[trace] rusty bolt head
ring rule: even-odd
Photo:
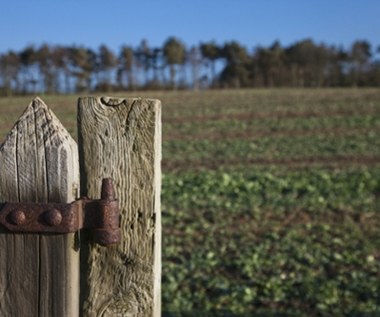
[[[53,209],[48,211],[44,214],[44,220],[47,225],[52,226],[56,226],[60,224],[62,220],[62,216],[61,212],[57,209]]]
[[[9,222],[13,224],[14,225],[21,225],[25,222],[26,218],[25,214],[23,211],[19,210],[13,210],[9,215]]]

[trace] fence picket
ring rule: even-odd
[[[49,317],[78,316],[79,310],[79,256],[77,234],[59,235],[37,234],[8,234],[4,229],[0,229],[0,316],[44,316]],[[47,107],[41,99],[36,98],[30,104],[10,132],[5,141],[0,147],[0,201],[27,202],[71,202],[77,198],[79,187],[79,168],[77,150],[77,145],[55,116]]]

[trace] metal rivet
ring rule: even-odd
[[[47,225],[52,226],[56,226],[60,224],[62,220],[62,215],[60,211],[56,209],[54,209],[47,211],[44,215],[44,220]]]
[[[25,222],[26,218],[25,214],[23,211],[19,210],[14,210],[16,211],[12,211],[9,215],[9,222],[13,224],[14,225],[21,225]]]

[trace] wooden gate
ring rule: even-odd
[[[91,234],[83,230],[67,234],[31,233],[13,233],[0,225],[0,317],[61,316],[160,316],[161,240],[160,198],[161,176],[161,106],[159,100],[147,99],[125,99],[105,97],[86,97],[78,100],[78,146],[48,107],[38,98],[33,100],[11,130],[0,148],[0,202],[70,203],[82,195],[94,199],[99,198],[102,178],[112,177],[120,207],[121,242],[115,246],[105,247],[92,243]],[[16,223],[25,221],[24,210],[15,210],[16,219],[4,219]]]

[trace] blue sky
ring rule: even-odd
[[[101,44],[105,44],[117,51],[122,44],[137,46],[144,37],[151,46],[160,46],[170,36],[176,36],[189,45],[211,40],[221,43],[231,40],[236,40],[251,50],[258,45],[268,45],[278,39],[284,46],[305,38],[311,38],[318,42],[341,45],[347,48],[355,39],[367,39],[377,48],[380,44],[380,0],[213,0],[101,0],[0,0],[1,7],[0,24],[0,53],[10,49],[19,50],[30,44],[39,45],[43,43],[70,45],[84,45],[95,49]]]

